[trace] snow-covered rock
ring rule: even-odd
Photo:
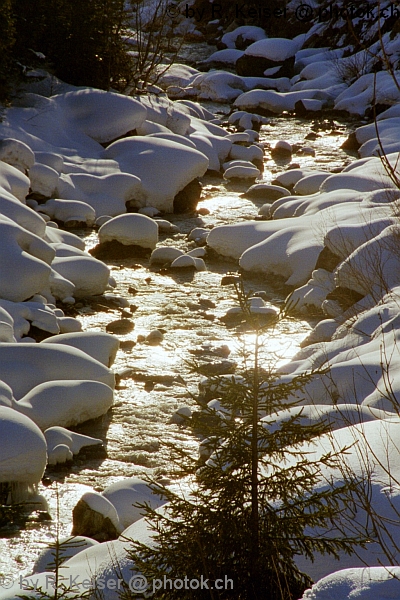
[[[100,445],[104,444],[102,440],[76,433],[59,426],[52,426],[44,431],[44,435],[46,440],[47,445],[48,463],[50,464],[56,464],[72,459],[74,455],[79,454],[81,449],[88,446]]]
[[[9,501],[17,502],[24,499],[29,491],[33,493],[36,486],[42,478],[47,463],[46,441],[42,433],[32,420],[25,416],[6,406],[0,406],[0,436],[1,440],[0,451],[0,483],[8,482],[13,485],[10,495]]]
[[[125,529],[143,517],[143,509],[136,504],[147,504],[155,509],[165,504],[166,500],[158,496],[150,487],[148,483],[136,477],[131,477],[119,481],[107,487],[101,494],[113,504],[117,512],[121,526]]]
[[[74,426],[87,420],[96,418],[106,413],[113,404],[113,391],[107,384],[98,381],[80,380],[59,380],[45,382],[34,387],[24,396],[14,404],[13,408],[31,419],[44,431],[50,427],[57,426],[67,427]]]
[[[83,201],[91,206],[95,211],[97,216],[107,215],[114,216],[125,213],[128,202],[131,206],[142,207],[145,201],[141,201],[141,186],[139,178],[129,173],[114,173],[103,175],[95,175],[87,173],[72,173],[60,176],[58,190],[60,199]]]
[[[119,242],[124,245],[135,245],[147,248],[154,249],[158,241],[158,228],[156,222],[149,217],[139,214],[126,214],[115,217],[101,226],[98,233],[100,244],[114,240]]]
[[[67,227],[77,223],[81,224],[82,223],[89,227],[95,223],[96,215],[94,208],[85,202],[73,200],[50,199],[46,203],[39,206],[40,212],[47,214],[50,218],[64,223]]]
[[[116,337],[105,332],[95,331],[87,331],[83,332],[78,332],[61,334],[47,339],[40,343],[63,345],[70,346],[81,350],[107,367],[111,367],[114,362],[119,346],[119,341]]]
[[[205,155],[196,150],[168,140],[164,140],[160,138],[138,136],[117,141],[110,145],[104,152],[104,157],[115,159],[123,171],[141,177],[141,189],[138,197],[143,200],[143,204],[148,204],[166,212],[173,212],[173,201],[176,195],[189,183],[206,172],[209,162]]]
[[[44,342],[39,344],[22,343],[16,344],[4,343],[0,344],[0,379],[6,383],[12,388],[15,397],[18,401],[33,388],[45,382],[50,382],[60,380],[88,380],[101,382],[113,389],[115,383],[114,374],[106,367],[79,349],[64,345],[50,344]]]

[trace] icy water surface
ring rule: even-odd
[[[40,550],[54,539],[57,499],[59,495],[61,535],[68,535],[71,530],[72,509],[84,492],[93,490],[102,491],[106,486],[123,477],[148,473],[160,478],[168,477],[169,455],[166,444],[170,443],[197,452],[197,442],[185,428],[169,423],[172,413],[182,405],[194,406],[199,375],[191,373],[189,363],[195,359],[201,363],[224,360],[225,346],[230,349],[229,360],[239,360],[240,347],[237,329],[228,328],[219,319],[235,302],[231,287],[221,287],[221,276],[237,269],[237,264],[214,256],[206,256],[207,272],[185,273],[157,272],[149,268],[149,259],[137,258],[108,262],[118,286],[109,296],[123,296],[131,306],[125,309],[136,325],[131,333],[119,337],[122,343],[114,367],[121,377],[112,410],[101,419],[81,425],[79,432],[103,439],[106,447],[106,456],[89,454],[78,457],[73,463],[48,471],[39,491],[47,500],[53,521],[45,520],[46,515],[40,515],[10,529],[0,531],[0,576],[16,576],[29,573]],[[199,208],[206,208],[211,212],[204,216],[172,215],[166,216],[181,229],[174,237],[160,236],[160,245],[173,245],[188,251],[192,246],[186,235],[196,226],[211,228],[216,225],[244,221],[255,217],[261,204],[241,198],[239,194],[248,188],[246,184],[224,184],[221,178],[203,178],[203,193]],[[316,157],[294,155],[292,161],[301,165],[331,170],[342,167],[351,160],[339,147],[345,138],[348,128],[339,124],[317,132],[322,136],[311,142],[305,141],[305,135],[311,131],[311,122],[295,119],[275,118],[261,130],[261,140],[272,146],[279,139],[311,146],[316,150]],[[274,330],[265,335],[264,357],[275,356],[277,363],[282,364],[293,356],[310,328],[310,322],[284,318]],[[109,300],[98,298],[96,302],[77,304],[78,315],[85,329],[104,331],[107,323],[127,315]],[[246,278],[246,288],[265,292],[269,303],[279,308],[288,290],[278,282],[269,282],[260,278]],[[288,165],[284,162],[277,164],[266,151],[263,180],[269,182]],[[137,341],[137,337],[157,328],[165,333],[161,344],[153,346]],[[89,248],[97,243],[97,233],[81,232]],[[208,104],[210,109],[227,113],[228,107]],[[254,341],[249,335],[244,338],[248,349]]]

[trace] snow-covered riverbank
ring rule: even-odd
[[[233,52],[236,36],[229,36],[230,52],[210,58],[233,64],[247,56],[267,61],[262,76],[210,71],[205,74],[184,66],[173,66],[160,81],[174,101],[161,94],[133,98],[92,89],[72,89],[48,98],[29,92],[17,106],[5,110],[0,127],[0,353],[1,407],[0,490],[3,501],[33,500],[47,463],[71,459],[83,444],[98,444],[98,439],[82,439],[52,427],[71,427],[106,413],[113,404],[115,381],[111,368],[119,345],[111,334],[82,331],[79,319],[66,315],[76,303],[113,289],[117,284],[107,265],[86,251],[82,240],[61,227],[99,225],[100,251],[127,254],[129,246],[150,253],[165,233],[177,234],[167,220],[153,220],[164,213],[194,211],[201,191],[196,181],[208,172],[221,172],[228,183],[264,181],[253,191],[261,210],[239,223],[196,228],[189,238],[197,250],[187,247],[153,253],[153,264],[191,267],[199,275],[204,272],[203,245],[238,263],[245,272],[275,278],[294,288],[287,304],[302,315],[314,310],[325,316],[302,344],[303,348],[282,370],[286,375],[327,368],[306,385],[300,403],[306,420],[330,419],[333,432],[308,448],[317,455],[324,450],[352,445],[344,460],[355,475],[367,481],[369,507],[359,505],[353,527],[365,528],[372,514],[381,521],[367,549],[335,563],[320,558],[303,568],[316,579],[343,567],[398,564],[398,439],[400,379],[398,364],[399,249],[397,162],[400,96],[393,73],[378,72],[375,100],[389,107],[378,116],[378,124],[358,128],[355,135],[360,157],[337,173],[312,160],[318,151],[317,136],[327,134],[321,129],[296,148],[293,139],[282,139],[270,149],[261,147],[256,129],[262,125],[274,135],[265,115],[294,110],[322,119],[324,107],[363,117],[374,101],[374,74],[364,74],[351,84],[343,80],[338,64],[325,49],[304,48],[309,34],[290,40],[266,39],[253,27],[239,33],[257,37],[244,51]],[[66,563],[72,576],[116,579],[114,556],[127,580],[133,575],[122,539],[90,548]],[[149,534],[141,520],[130,526],[124,504],[111,495],[88,494],[86,501],[91,508],[109,518],[117,532],[147,540]],[[229,118],[229,129],[199,104],[187,98],[234,102],[237,109]],[[265,150],[282,166],[281,173],[261,176]],[[333,599],[343,597],[343,575],[336,575],[326,583]],[[113,327],[130,327],[129,301],[113,295],[124,321]],[[385,579],[390,587],[400,584],[383,569],[372,572],[367,586]],[[391,57],[398,53],[398,37],[383,40]],[[0,591],[0,598],[10,599],[22,592],[17,583],[10,591]],[[324,582],[304,597],[324,599]],[[153,332],[153,337],[141,340],[150,345],[163,339],[164,331]],[[386,150],[391,173],[377,155],[377,148]],[[280,76],[279,70],[297,66],[298,75]],[[297,157],[311,156],[309,165],[294,166]],[[36,344],[37,330],[54,336]],[[143,488],[129,496],[129,504],[141,498]],[[350,585],[358,586],[359,574],[354,570]],[[110,585],[106,598],[118,597]],[[339,481],[343,473],[332,474]]]

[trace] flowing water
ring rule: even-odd
[[[226,326],[219,318],[236,302],[230,287],[221,287],[221,276],[238,268],[236,263],[208,254],[205,258],[208,271],[193,274],[156,271],[150,268],[148,259],[138,258],[108,262],[118,287],[104,300],[77,303],[77,315],[86,330],[103,331],[108,323],[121,317],[122,310],[112,302],[112,297],[121,296],[129,301],[131,308],[127,308],[135,324],[133,332],[119,337],[122,343],[114,367],[121,376],[112,410],[102,418],[82,425],[76,430],[104,440],[106,455],[88,453],[78,456],[73,463],[49,469],[39,491],[47,500],[52,520],[40,513],[0,531],[0,576],[16,576],[29,573],[40,550],[48,543],[54,541],[57,497],[59,501],[59,518],[61,535],[70,534],[73,507],[84,492],[94,490],[100,491],[120,478],[147,473],[160,478],[168,478],[169,463],[168,442],[196,453],[198,441],[184,427],[168,423],[177,407],[184,405],[194,406],[199,376],[191,372],[188,363],[195,358],[202,363],[223,360],[226,345],[230,349],[229,360],[238,360],[240,347],[237,329]],[[194,246],[186,239],[190,230],[199,226],[209,228],[219,224],[240,222],[256,217],[260,204],[241,198],[239,194],[249,187],[244,184],[225,184],[222,179],[205,176],[199,208],[207,208],[209,213],[203,216],[167,215],[168,219],[179,227],[180,233],[172,237],[160,236],[160,244],[171,245],[187,250]],[[276,117],[261,129],[261,141],[271,145],[279,139],[311,146],[316,149],[316,156],[292,156],[300,165],[331,170],[342,167],[351,159],[339,148],[348,132],[346,124],[326,124],[315,141],[307,142],[304,137],[311,129],[311,122],[292,118]],[[312,323],[287,317],[265,336],[264,353],[282,365],[298,350],[301,341],[309,331]],[[288,291],[279,281],[268,281],[259,277],[248,277],[245,286],[256,291],[265,290],[267,301],[278,308]],[[266,151],[263,180],[269,182],[286,167],[285,163],[275,163]],[[156,346],[141,342],[136,339],[156,328],[164,331],[164,340]],[[81,231],[89,249],[97,243],[96,232]],[[207,103],[207,107],[215,111],[227,112],[229,107]],[[248,334],[244,341],[249,348],[254,340]]]

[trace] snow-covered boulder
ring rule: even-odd
[[[44,434],[47,444],[48,464],[52,465],[65,462],[72,459],[74,455],[79,454],[80,450],[85,447],[103,445],[103,440],[94,438],[73,432],[59,426],[52,426],[44,431]]]
[[[141,104],[146,108],[147,120],[149,121],[165,127],[174,133],[181,135],[186,135],[190,126],[190,117],[184,106],[178,103],[172,101],[165,97],[157,97],[153,95],[144,95],[140,97]]]
[[[364,115],[367,109],[371,107],[372,103],[390,104],[397,103],[400,98],[400,92],[393,78],[392,74],[387,71],[380,71],[376,73],[369,73],[362,75],[349,87],[336,98],[335,110],[343,110],[356,115]]]
[[[307,90],[287,92],[283,93],[272,90],[251,90],[237,97],[234,103],[235,106],[243,110],[252,110],[261,109],[269,111],[273,113],[281,113],[284,111],[295,111],[296,102],[307,99],[316,99],[321,101],[324,105],[328,103],[329,97],[326,92],[318,90]]]
[[[244,55],[237,60],[236,65],[237,72],[241,75],[246,75],[261,76],[264,74],[268,76],[270,74],[290,77],[294,74],[293,70],[295,53],[299,50],[301,43],[298,39],[272,38],[267,38],[256,41],[245,49]]]
[[[110,270],[104,263],[89,255],[86,256],[76,255],[75,256],[55,257],[52,263],[52,268],[60,275],[74,284],[74,297],[80,297],[103,294],[109,284]]]
[[[232,31],[226,33],[222,36],[221,41],[228,49],[232,49],[237,48],[244,43],[248,43],[248,46],[251,42],[255,42],[266,38],[266,33],[261,27],[244,25],[236,28]]]
[[[111,370],[84,352],[71,346],[43,343],[38,344],[22,343],[16,344],[4,343],[0,344],[0,379],[11,387],[16,399],[19,400],[33,388],[45,382],[51,382],[59,380],[83,380],[98,381],[114,389],[115,381],[114,375]]]
[[[87,88],[52,97],[61,109],[67,120],[76,128],[92,139],[100,143],[109,142],[137,128],[146,119],[146,109],[141,103],[129,96],[96,89]]]
[[[166,503],[166,500],[162,498],[152,491],[148,483],[136,477],[123,479],[109,486],[101,494],[113,504],[116,509],[122,528],[126,528],[143,517],[143,508],[138,507],[137,504],[147,504],[155,509]]]
[[[0,161],[8,164],[16,168],[26,175],[29,170],[33,165],[35,161],[35,155],[28,145],[18,140],[11,138],[5,138],[0,141]]]
[[[40,291],[48,285],[51,269],[50,265],[54,256],[54,251],[49,244],[36,235],[24,229],[6,217],[0,216],[0,239],[2,239],[0,269],[0,298],[19,302],[27,299]]]
[[[150,257],[150,264],[170,264],[177,258],[184,255],[183,251],[177,248],[168,246],[162,246],[164,247],[159,247],[155,249],[152,253]]]
[[[82,201],[72,200],[50,199],[46,203],[39,206],[40,212],[48,215],[52,219],[64,223],[66,227],[76,224],[83,224],[89,227],[95,223],[96,217],[96,212],[90,205]]]
[[[293,193],[300,195],[307,195],[312,194],[318,192],[321,185],[331,174],[327,172],[325,173],[317,173],[306,176],[299,180],[295,185],[293,189]]]
[[[324,577],[315,583],[312,588],[305,591],[301,600],[350,600],[355,597],[359,600],[386,600],[389,598],[396,598],[400,596],[400,567],[387,565],[389,566],[364,566],[356,568],[348,568],[334,572]],[[388,562],[384,560],[384,565]]]
[[[156,222],[149,217],[139,214],[124,214],[116,217],[108,221],[100,227],[98,234],[100,245],[114,240],[124,245],[133,245],[140,246],[144,248],[154,249],[158,241],[158,228]]]
[[[42,433],[32,420],[10,408],[5,406],[0,406],[0,483],[9,482],[12,486],[9,501],[17,502],[23,500],[29,490],[33,492],[36,485],[42,478],[47,463],[46,441]]]
[[[49,166],[40,163],[36,163],[29,169],[29,175],[31,192],[36,194],[42,197],[49,198],[56,194],[59,178],[58,172]]]
[[[6,162],[0,161],[0,188],[2,192],[5,191],[12,195],[25,204],[25,199],[29,192],[30,184],[29,178],[18,169],[15,166],[7,164]]]
[[[201,73],[192,81],[191,88],[195,90],[198,99],[207,100],[211,100],[217,102],[229,102],[235,99],[244,92],[247,88],[242,78],[237,75],[223,71],[211,71],[207,73]]]
[[[228,168],[224,173],[224,179],[254,180],[261,176],[261,174],[258,168],[255,167],[252,163],[248,162],[247,164],[239,165],[235,165]]]
[[[71,427],[87,420],[96,418],[106,413],[113,404],[113,391],[109,386],[98,381],[80,380],[59,380],[44,382],[33,388],[24,396],[13,405],[16,410],[32,419],[43,431],[54,426]]]
[[[0,190],[0,214],[7,217],[25,229],[41,238],[44,237],[46,229],[46,224],[42,217],[20,201],[10,193],[2,189]]]
[[[60,176],[58,189],[60,199],[75,200],[84,202],[91,206],[95,211],[97,216],[107,215],[116,216],[126,212],[127,203],[138,208],[145,204],[140,199],[142,194],[141,190],[140,179],[129,173],[114,173],[103,175],[95,175],[87,173],[74,173]]]
[[[84,332],[78,332],[61,334],[47,339],[40,343],[53,344],[60,344],[77,348],[87,354],[107,367],[111,367],[114,362],[119,346],[119,342],[118,338],[105,332],[95,331],[86,331]]]
[[[139,197],[144,203],[155,207],[166,212],[173,212],[175,196],[196,178],[202,176],[208,168],[208,160],[205,155],[196,150],[171,141],[155,138],[136,136],[137,137],[123,139],[113,143],[104,152],[104,157],[116,160],[123,171],[141,177],[141,188]]]

